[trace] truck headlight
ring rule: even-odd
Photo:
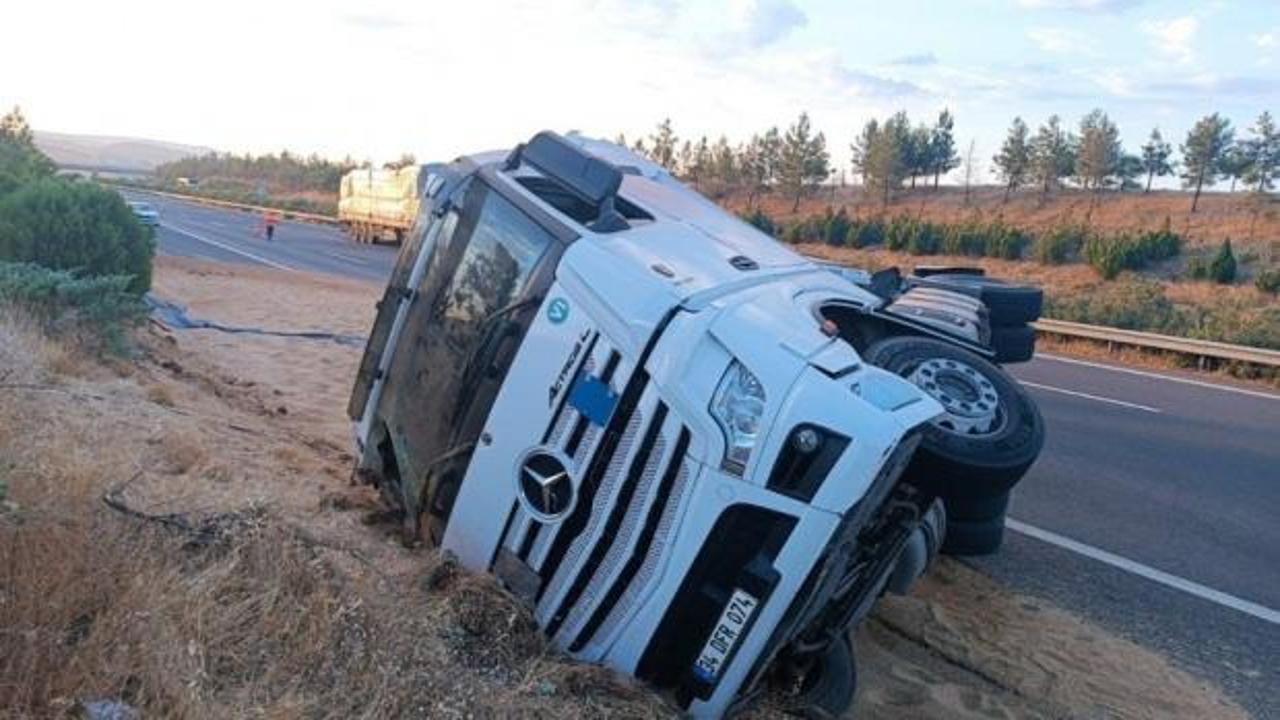
[[[766,394],[757,377],[738,361],[734,360],[721,380],[712,399],[710,411],[722,430],[725,438],[726,448],[722,468],[739,476],[743,474],[751,453],[756,443],[766,402]]]

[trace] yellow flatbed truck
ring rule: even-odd
[[[350,171],[342,178],[339,197],[338,216],[344,228],[358,243],[373,243],[383,240],[401,241],[418,214],[420,165],[411,165],[398,169],[357,168]]]

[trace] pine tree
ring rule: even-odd
[[[1057,115],[1051,115],[1046,124],[1041,126],[1030,143],[1030,171],[1042,189],[1042,200],[1048,195],[1049,191],[1059,183],[1060,179],[1070,175],[1075,162],[1074,151],[1075,139],[1061,128],[1060,119]]]
[[[56,171],[56,165],[35,146],[34,134],[19,108],[15,107],[11,112],[0,118],[0,196],[5,194],[39,178],[51,175]]]
[[[1145,171],[1142,158],[1136,155],[1123,153],[1117,165],[1116,174],[1120,191],[1130,191],[1141,187],[1138,180]]]
[[[691,141],[685,140],[681,146],[677,156],[674,161],[673,173],[686,177],[688,177],[694,165],[694,149]]]
[[[685,169],[685,173],[692,182],[696,183],[705,178],[711,166],[711,151],[706,136],[702,136],[694,147],[692,155],[692,164]]]
[[[1191,209],[1193,214],[1196,210],[1203,186],[1207,184],[1211,186],[1216,183],[1220,170],[1220,165],[1223,155],[1232,142],[1234,134],[1229,121],[1215,113],[1199,120],[1189,132],[1181,148],[1183,159],[1183,168],[1182,177],[1185,187],[1195,187]]]
[[[34,148],[34,134],[23,114],[19,106],[15,106],[10,112],[0,118],[0,138],[8,139],[27,148]]]
[[[1086,189],[1092,189],[1095,196],[1102,189],[1110,184],[1118,169],[1119,162],[1123,155],[1118,128],[1102,110],[1096,109],[1085,116],[1080,124],[1079,149],[1075,166],[1075,170],[1080,186]]]
[[[911,181],[911,188],[915,188],[918,177],[930,174],[932,166],[931,145],[932,133],[928,127],[921,123],[911,130],[906,139],[904,155]]]
[[[746,185],[748,195],[747,200],[748,209],[755,207],[755,198],[766,186],[768,169],[765,155],[763,139],[758,134],[752,136],[749,142],[744,145],[739,152],[737,165],[742,182]]]
[[[862,130],[851,145],[852,167],[860,176],[864,186],[870,186],[872,182],[870,177],[869,164],[872,151],[879,129],[878,121],[872,117],[864,126]]]
[[[1234,282],[1237,274],[1237,264],[1231,246],[1230,238],[1225,239],[1218,252],[1210,263],[1209,272],[1211,279],[1220,284],[1230,284]]]
[[[737,164],[734,149],[730,146],[726,136],[721,135],[711,149],[710,156],[710,175],[716,180],[726,186],[731,186],[737,184]]]
[[[779,129],[775,126],[766,131],[761,139],[760,151],[764,168],[764,184],[766,188],[774,185],[778,180],[781,161],[782,138]]]
[[[867,145],[860,159],[867,189],[874,189],[881,194],[882,203],[887,206],[892,189],[897,188],[910,171],[908,151],[911,135],[908,117],[901,110],[876,128],[869,122],[859,142]]]
[[[935,190],[939,187],[940,177],[954,169],[960,165],[960,159],[956,151],[954,133],[954,119],[948,109],[944,109],[940,114],[937,121],[932,130],[930,149],[931,168],[934,176],[934,186]]]
[[[830,174],[829,159],[824,136],[821,132],[813,135],[808,114],[802,112],[795,124],[788,128],[782,143],[780,157],[780,183],[794,198],[792,212],[798,211],[800,201],[805,191],[822,182]]]
[[[1149,194],[1154,177],[1163,177],[1173,173],[1173,168],[1169,160],[1172,153],[1172,145],[1164,140],[1158,128],[1153,128],[1148,142],[1141,147],[1142,154],[1141,159],[1143,169],[1147,172],[1147,180],[1144,192]]]
[[[1252,160],[1249,150],[1245,144],[1239,143],[1232,143],[1223,153],[1217,169],[1224,179],[1229,179],[1231,183],[1228,192],[1235,192],[1238,181],[1250,174],[1252,165]]]
[[[1250,164],[1244,178],[1258,192],[1266,192],[1273,188],[1275,177],[1280,174],[1280,134],[1269,112],[1263,112],[1250,131],[1251,137],[1243,143]]]
[[[650,137],[650,157],[653,161],[674,173],[676,169],[676,150],[678,139],[674,132],[670,118],[665,118],[658,126],[655,133]]]
[[[1021,117],[1015,117],[998,154],[992,158],[998,175],[1005,184],[1004,202],[1008,200],[1010,193],[1018,189],[1026,179],[1030,171],[1031,153],[1028,139],[1029,129]]]

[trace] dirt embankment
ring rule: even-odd
[[[654,717],[675,715],[674,709],[625,677],[571,662],[545,647],[526,610],[488,579],[451,568],[430,550],[404,550],[369,490],[349,486],[349,433],[343,410],[360,351],[329,342],[149,328],[135,361],[100,364],[45,340],[11,316],[0,321],[0,478],[9,490],[0,525],[0,716],[61,716],[83,699],[122,699],[156,717],[561,717]],[[944,560],[909,598],[888,598],[857,638],[862,675],[857,715],[863,718],[1238,718],[1246,715],[1217,691],[1171,666],[1166,660],[1038,600],[1014,595],[963,565]],[[158,262],[156,293],[188,305],[195,316],[274,329],[362,332],[370,322],[379,287],[315,276],[168,259]],[[150,520],[107,509],[100,497],[113,488],[117,501]],[[752,716],[778,715],[767,701]]]

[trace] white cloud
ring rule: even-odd
[[[1053,53],[1068,53],[1086,49],[1088,45],[1087,41],[1075,32],[1059,27],[1040,27],[1029,30],[1027,35],[1043,51]]]
[[[895,58],[889,62],[890,65],[923,67],[937,65],[939,60],[936,54],[928,50],[927,52],[915,53],[905,55]]]
[[[758,48],[770,45],[780,40],[793,30],[803,26],[807,23],[807,16],[791,0],[743,0],[734,6],[734,18],[735,34],[749,48]]]
[[[1192,46],[1200,23],[1193,15],[1165,20],[1153,20],[1145,21],[1140,24],[1140,29],[1150,37],[1156,49],[1164,55],[1181,63],[1190,64],[1196,57]]]
[[[1036,9],[1049,9],[1094,12],[1112,12],[1124,10],[1138,5],[1145,0],[1018,0],[1018,4],[1025,8]]]
[[[1274,49],[1280,46],[1280,29],[1276,29],[1270,31],[1249,36],[1258,48],[1266,50]]]
[[[1122,97],[1131,96],[1134,92],[1132,81],[1123,73],[1115,70],[1109,70],[1097,75],[1092,78],[1095,83],[1113,95]]]

